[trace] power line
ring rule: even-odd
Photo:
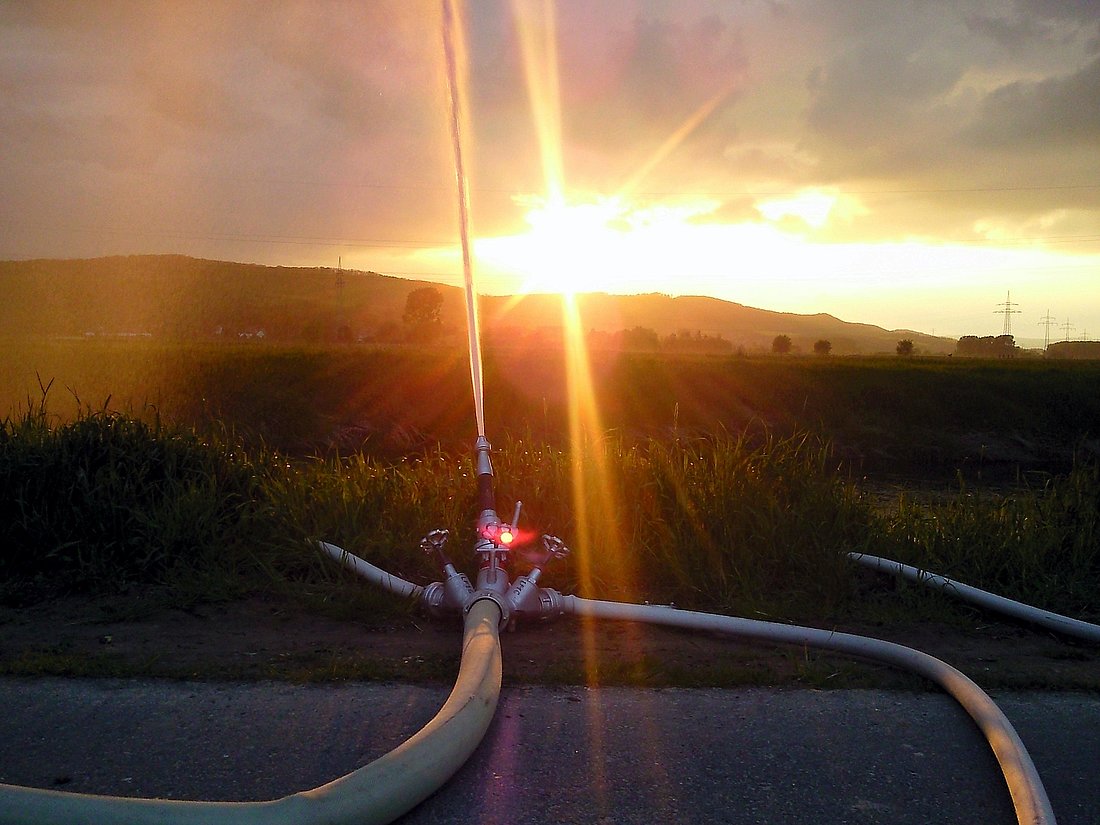
[[[636,190],[632,195],[644,197],[774,197],[799,195],[814,189],[836,190],[838,194],[869,196],[878,195],[964,194],[971,193],[1084,191],[1100,189],[1100,183],[1052,184],[1005,186],[940,187],[876,189],[846,189],[842,184],[810,182],[792,189],[756,189],[697,191],[671,190]],[[219,183],[261,183],[277,185],[388,191],[433,192],[454,192],[453,182],[418,181],[399,184],[350,179],[301,178],[240,174],[220,175],[198,172],[172,175],[161,172],[135,172],[135,176],[167,180],[201,180]],[[520,195],[515,189],[488,186],[471,188],[470,193]],[[605,194],[614,195],[617,190],[612,186]]]

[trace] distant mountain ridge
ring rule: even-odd
[[[234,337],[262,330],[269,341],[336,340],[339,335],[368,339],[400,323],[409,291],[433,285],[443,294],[443,325],[456,333],[465,326],[464,298],[461,288],[353,270],[269,266],[199,259],[176,255],[141,255],[88,259],[0,261],[0,336],[148,335],[169,338]],[[899,339],[912,339],[917,352],[940,354],[953,352],[956,340],[905,330],[888,330],[868,324],[846,322],[824,313],[806,315],[768,311],[710,297],[592,293],[576,296],[584,330],[610,333],[642,326],[664,336],[686,332],[721,337],[746,351],[768,350],[775,335],[789,335],[796,351],[812,352],[815,340],[829,340],[834,354],[893,353]],[[510,297],[482,296],[481,311],[486,334],[497,340],[532,331],[561,332],[561,297],[543,294]]]

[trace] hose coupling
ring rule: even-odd
[[[508,625],[511,619],[512,611],[506,600],[496,593],[491,591],[483,590],[478,590],[472,594],[462,609],[463,615],[468,614],[473,605],[477,602],[483,600],[488,600],[497,605],[501,615],[499,627],[503,629]]]
[[[570,551],[561,539],[553,535],[543,534],[542,539],[543,550],[539,551],[528,551],[522,554],[524,559],[530,562],[534,566],[527,576],[533,583],[537,582],[543,570],[552,559],[562,559],[568,556]]]
[[[437,617],[461,612],[475,590],[466,574],[457,572],[453,566],[448,564],[446,568],[447,578],[442,582],[434,582],[426,586],[420,597],[421,603],[430,615]]]

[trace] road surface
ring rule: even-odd
[[[506,687],[487,739],[450,784],[401,821],[402,825],[438,823],[596,823],[733,823],[779,825],[857,823],[986,825],[1015,822],[1007,792],[990,750],[968,718],[947,696],[870,690],[668,689]],[[185,799],[262,800],[316,786],[359,767],[402,741],[435,713],[447,693],[447,686],[234,684],[0,678],[0,782],[72,791]],[[998,692],[994,697],[1017,727],[1043,777],[1060,825],[1100,824],[1100,695]]]

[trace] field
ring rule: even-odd
[[[1100,434],[1100,362],[986,361],[968,359],[705,357],[593,353],[590,367],[603,429],[631,439],[769,431],[776,434],[811,432],[829,441],[853,476],[952,479],[959,470],[968,476],[1068,469],[1082,441]],[[0,412],[39,406],[42,385],[53,382],[46,404],[59,421],[71,420],[78,412],[108,408],[147,418],[154,409],[163,421],[199,430],[226,429],[246,445],[262,444],[292,455],[309,455],[337,448],[389,459],[436,449],[464,451],[472,442],[474,431],[468,361],[464,350],[390,347],[282,347],[258,344],[199,344],[105,339],[0,342]],[[487,429],[492,438],[523,437],[554,445],[564,445],[568,431],[568,397],[564,362],[559,352],[516,348],[485,353]]]
[[[592,364],[603,425],[570,442],[563,363],[552,354],[499,351],[486,354],[486,399],[502,513],[522,497],[532,530],[555,532],[574,547],[571,559],[548,570],[544,583],[564,591],[831,626],[969,626],[976,614],[941,597],[851,568],[843,553],[862,550],[906,561],[1051,610],[1097,620],[1096,581],[1100,574],[1100,472],[1094,438],[1100,427],[1100,365],[903,360],[599,357]],[[0,434],[1,521],[9,534],[0,563],[0,591],[11,621],[50,600],[90,598],[114,611],[192,610],[260,598],[310,613],[403,624],[407,610],[334,569],[309,544],[323,537],[419,582],[438,577],[416,543],[433,526],[466,536],[473,509],[470,445],[474,436],[466,354],[426,349],[281,349],[264,346],[173,346],[131,341],[26,343],[3,375],[12,410]],[[25,648],[4,659],[8,672],[81,670],[62,649],[29,658]],[[456,541],[456,563],[469,570],[469,550]]]

